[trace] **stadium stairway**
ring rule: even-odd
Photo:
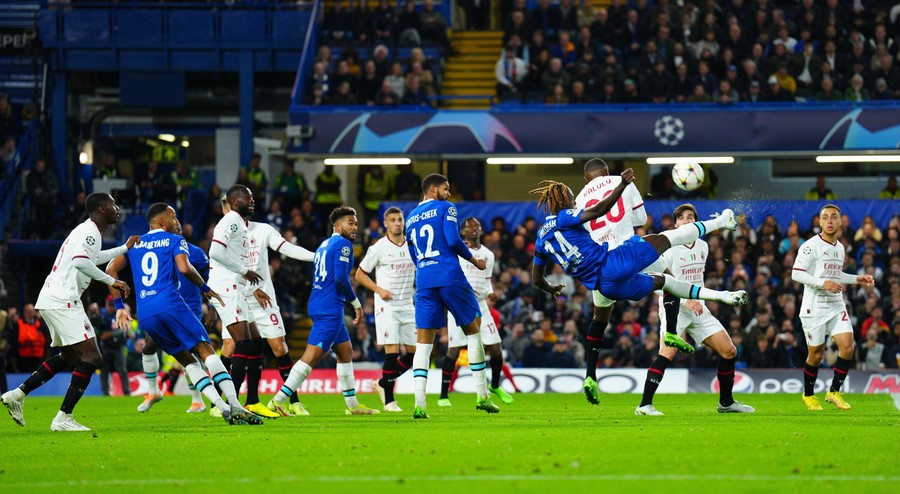
[[[494,75],[494,67],[501,54],[502,31],[458,31],[453,34],[452,45],[459,54],[451,55],[447,61],[442,89],[442,95],[454,97],[443,102],[445,108],[456,109],[489,109],[491,100],[496,93],[496,81]],[[474,97],[468,100],[466,96]]]
[[[312,324],[312,320],[306,315],[295,319],[294,326],[288,331],[287,338],[287,343],[292,361],[296,362],[304,353]]]

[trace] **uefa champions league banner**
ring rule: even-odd
[[[515,381],[521,392],[581,394],[585,373],[584,369],[512,369]],[[803,391],[802,369],[742,369],[736,371],[734,392],[739,393],[780,393],[799,394]],[[718,393],[718,383],[714,369],[669,369],[657,392],[671,394],[700,393]],[[900,372],[892,368],[888,371],[867,371],[851,370],[842,388],[846,393],[900,393]],[[597,369],[597,381],[602,394],[642,393],[647,369]],[[333,369],[315,369],[297,392],[301,394],[340,394],[342,390]],[[31,396],[65,396],[72,374],[60,373],[45,385],[34,392]],[[381,369],[355,369],[356,389],[359,394],[374,393],[373,383],[381,377]],[[264,369],[259,389],[261,394],[275,394],[282,385],[281,378],[276,370]],[[147,393],[149,387],[143,373],[133,372],[128,376],[132,396],[139,397]],[[468,368],[462,368],[454,385],[453,392],[474,393],[474,383]],[[396,381],[396,394],[410,394],[414,392],[411,373],[406,373]],[[440,391],[441,369],[430,369],[427,393],[437,395]],[[831,382],[833,370],[822,368],[819,373],[815,389],[817,393],[824,392]],[[182,375],[172,392],[176,395],[186,395],[190,392]],[[123,395],[118,376],[111,376],[110,394],[116,396]],[[96,396],[101,395],[98,375],[86,390],[85,395]],[[13,374],[8,376],[10,388],[17,386],[27,378],[29,374]],[[505,378],[501,386],[511,393],[515,390]],[[240,392],[246,393],[246,381]]]
[[[844,104],[765,105],[670,105],[629,108],[623,106],[545,107],[544,111],[495,110],[489,111],[393,111],[316,110],[292,113],[291,124],[311,126],[314,134],[298,151],[314,153],[431,153],[450,154],[521,153],[587,153],[610,152],[645,153],[852,150],[897,150],[900,140],[900,105],[894,103],[859,106]]]

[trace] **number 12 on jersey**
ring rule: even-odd
[[[440,251],[436,249],[432,249],[434,238],[434,231],[431,225],[425,223],[418,232],[414,227],[410,232],[410,236],[417,255],[416,254],[417,260],[428,259],[436,257],[440,255]],[[419,246],[417,238],[425,238],[425,250],[423,253]]]

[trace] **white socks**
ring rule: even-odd
[[[663,274],[665,281],[663,286],[663,290],[682,299],[697,299],[721,301],[726,301],[727,292],[723,292],[696,285],[693,285],[687,282],[681,281],[668,274]]]
[[[352,362],[344,363],[339,362],[336,367],[337,377],[344,396],[347,408],[352,409],[358,407],[359,403],[356,395],[354,374]]]
[[[413,375],[415,399],[415,406],[423,408],[426,408],[426,388],[428,375],[428,371],[433,344],[417,343],[413,361]]]
[[[684,245],[694,241],[710,232],[717,230],[723,227],[726,220],[725,216],[721,215],[713,219],[695,222],[690,224],[686,224],[672,230],[668,230],[660,233],[669,239],[671,246]]]
[[[299,388],[309,375],[312,369],[310,366],[301,360],[298,360],[293,366],[289,374],[282,387],[273,399],[273,403],[282,404],[288,399],[291,394]]]
[[[142,355],[142,365],[149,388],[149,393],[159,397],[162,393],[158,383],[159,360],[156,354],[151,355]]]
[[[467,336],[467,342],[468,358],[474,382],[476,393],[479,398],[483,398],[488,397],[485,371],[486,365],[484,349],[480,331]]]
[[[219,386],[219,388],[225,396],[229,405],[241,407],[234,384],[221,359],[218,355],[212,354],[206,358],[205,363],[213,382]]]
[[[218,395],[215,387],[207,374],[203,369],[199,362],[194,362],[185,367],[185,373],[194,385],[194,387],[205,395],[209,401],[217,406],[223,412],[229,409],[228,405]]]

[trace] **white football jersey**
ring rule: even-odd
[[[492,251],[483,245],[476,249],[469,249],[474,258],[483,259],[486,261],[486,269],[480,270],[470,262],[462,258],[459,258],[460,264],[469,283],[472,287],[479,301],[486,299],[493,289],[492,284],[492,277],[495,261],[495,257]]]
[[[794,270],[804,271],[820,282],[829,281],[840,283],[844,266],[845,252],[844,246],[838,242],[834,244],[825,241],[820,235],[816,235],[805,242],[801,245],[793,266]],[[806,285],[803,292],[800,317],[813,317],[830,318],[845,311],[843,293],[833,293],[823,289]]]
[[[674,246],[664,252],[661,256],[676,279],[699,286],[704,286],[704,278],[706,262],[708,258],[708,245],[703,239],[697,239],[691,244]],[[704,300],[696,300],[698,302],[705,304]],[[687,300],[682,299],[682,304]]]
[[[376,284],[381,287],[391,292],[393,297],[390,301],[384,301],[377,293],[375,297],[375,306],[376,312],[386,309],[412,308],[413,302],[415,275],[416,275],[415,266],[410,256],[405,237],[401,244],[393,243],[386,234],[368,249],[365,256],[358,267],[371,276],[374,271]]]
[[[88,219],[76,227],[66,238],[59,251],[50,273],[47,277],[38,297],[35,309],[66,309],[78,304],[82,294],[92,281],[90,277],[84,274],[72,265],[75,258],[88,258],[93,264],[98,264],[98,257],[101,250],[102,240],[101,234],[97,226],[92,220]]]
[[[611,249],[620,245],[634,234],[634,228],[645,224],[647,220],[643,199],[635,185],[632,183],[627,186],[619,199],[606,215],[583,224],[596,243],[607,243]],[[576,209],[583,209],[591,207],[610,195],[615,188],[621,183],[622,179],[620,175],[609,175],[595,178],[582,189],[576,197]]]
[[[212,242],[218,243],[233,253],[237,253],[243,266],[247,264],[248,250],[247,233],[248,227],[241,215],[235,211],[229,211],[218,223],[214,230]],[[230,270],[210,256],[210,269],[208,285],[216,291],[224,293],[224,287],[231,287],[235,285],[242,285],[246,283],[244,277],[239,273]]]
[[[286,241],[276,229],[267,223],[251,222],[247,225],[247,241],[248,245],[246,262],[246,267],[260,275],[262,279],[258,285],[247,284],[245,288],[249,297],[257,289],[263,290],[275,304],[275,294],[269,267],[269,249],[278,250]]]

